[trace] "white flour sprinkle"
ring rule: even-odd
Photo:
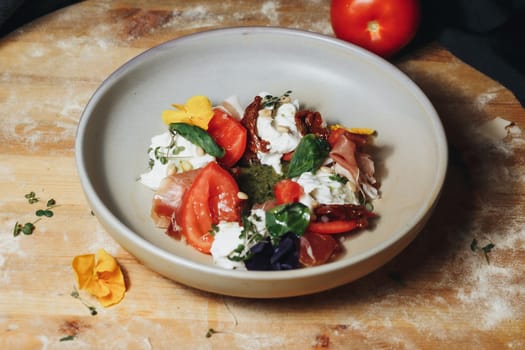
[[[279,16],[277,10],[277,6],[275,2],[273,1],[267,1],[262,4],[261,9],[261,13],[265,16],[267,17],[270,22],[271,25],[277,25],[279,22]]]

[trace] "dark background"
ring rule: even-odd
[[[475,68],[496,80],[513,92],[517,99],[525,106],[525,0],[421,0],[422,10],[422,19],[419,31],[412,43],[398,54],[401,55],[411,51],[430,41],[437,41],[458,57]],[[0,37],[5,35],[38,17],[63,7],[78,2],[78,0],[0,0]]]

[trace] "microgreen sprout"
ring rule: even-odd
[[[288,97],[292,94],[292,90],[287,90],[284,94],[280,96],[276,96],[268,95],[264,96],[261,102],[262,107],[265,108],[270,108],[277,109],[283,102],[284,101],[288,100]]]
[[[36,196],[35,192],[31,191],[32,192],[27,193],[24,197],[28,200],[29,204],[33,204],[39,202],[39,198],[37,197]]]
[[[207,337],[205,338],[209,338],[212,337],[213,334],[220,333],[220,332],[213,329],[214,328],[209,328],[208,331],[207,331],[205,336]]]
[[[73,290],[70,295],[74,298],[79,300],[83,305],[87,307],[90,312],[91,315],[94,316],[98,314],[98,313],[95,307],[84,300],[80,295],[76,287],[73,287]]]
[[[21,233],[25,235],[31,235],[35,229],[35,225],[42,217],[46,217],[50,218],[54,215],[53,208],[56,207],[56,203],[55,199],[51,198],[46,203],[46,207],[43,209],[39,209],[35,211],[36,220],[32,222],[27,222],[24,224],[22,224],[17,221],[13,229],[13,236],[16,237],[20,235]],[[35,192],[32,191],[24,195],[30,205],[38,202],[41,200],[36,196]]]

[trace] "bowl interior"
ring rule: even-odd
[[[138,176],[147,170],[148,159],[147,152],[151,136],[166,130],[160,119],[161,112],[173,103],[182,103],[193,95],[206,95],[215,103],[236,93],[245,107],[260,90],[278,95],[289,89],[304,107],[318,110],[328,122],[354,127],[376,128],[375,153],[377,177],[381,182],[382,198],[374,203],[380,217],[375,227],[345,239],[345,253],[335,264],[349,264],[370,255],[394,243],[419,223],[435,202],[443,181],[446,164],[446,142],[439,119],[427,99],[411,81],[390,64],[364,51],[334,39],[310,33],[281,29],[239,28],[230,30],[221,30],[187,36],[152,49],[130,61],[108,78],[96,92],[84,112],[79,128],[77,155],[84,187],[90,198],[97,198],[98,207],[93,208],[99,215],[110,215],[136,235],[168,254],[215,269],[210,257],[197,252],[183,243],[171,239],[153,225],[150,215],[152,193],[137,181]]]

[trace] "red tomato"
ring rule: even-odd
[[[331,0],[331,23],[336,37],[348,41],[384,57],[388,57],[394,54],[411,41],[418,29],[420,18],[420,5],[418,0]]]
[[[304,192],[302,186],[296,182],[286,179],[282,180],[275,184],[274,189],[274,193],[278,204],[282,204],[289,203],[298,202],[300,198]]]
[[[214,109],[214,114],[208,125],[208,134],[214,139],[217,144],[225,149],[225,156],[218,160],[223,165],[227,167],[232,167],[243,155],[245,151],[247,140],[247,131],[243,125],[226,112],[220,109]]]
[[[336,221],[324,222],[311,222],[308,227],[308,231],[317,233],[322,234],[336,234],[348,232],[352,230],[363,226],[359,220],[334,220]]]
[[[213,224],[217,224],[221,221],[236,222],[240,222],[241,218],[241,201],[238,197],[239,188],[235,180],[230,173],[214,162],[212,162],[202,169],[196,177],[193,183],[183,198],[183,203],[181,211],[181,223],[182,233],[185,237],[188,243],[198,250],[205,253],[209,253],[213,242],[213,237],[210,233]]]

